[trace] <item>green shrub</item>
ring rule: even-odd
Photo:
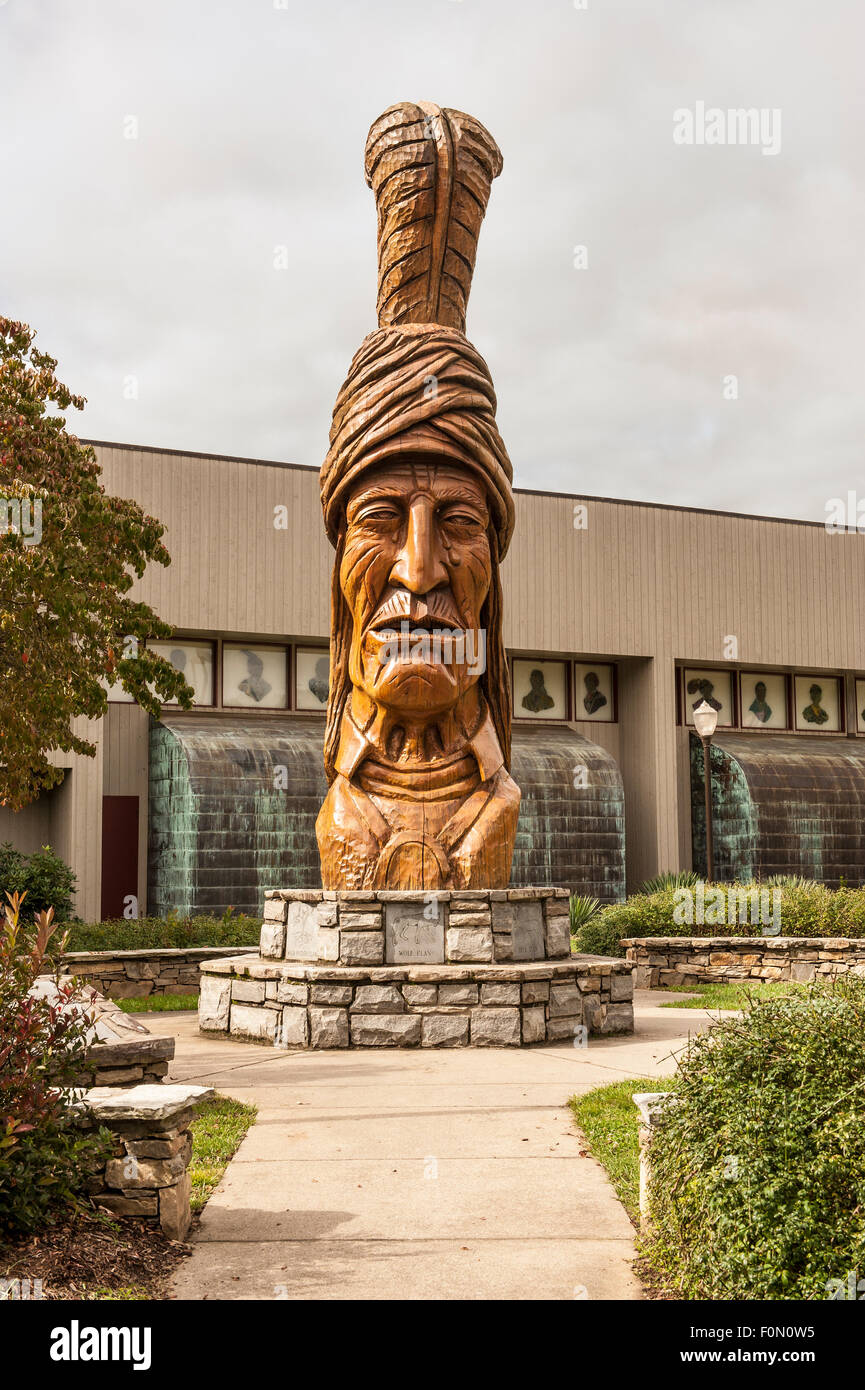
[[[0,1235],[22,1234],[39,1229],[61,1208],[77,1201],[92,1170],[112,1144],[107,1131],[85,1134],[74,1122],[71,1091],[84,1060],[87,1021],[81,1010],[69,1007],[76,990],[75,984],[56,981],[56,997],[34,996],[30,988],[48,966],[47,950],[54,931],[50,913],[41,913],[31,930],[19,923],[19,899],[15,895],[0,930]]]
[[[26,895],[23,911],[24,916],[29,922],[39,913],[54,908],[54,922],[67,922],[72,914],[72,902],[77,877],[49,845],[27,857],[15,849],[9,841],[0,846],[0,904],[13,894]]]
[[[221,917],[197,916],[182,918],[151,918],[110,920],[97,923],[72,923],[68,930],[67,951],[132,950],[137,949],[192,948],[203,946],[258,946],[262,922],[258,919],[238,914]]]
[[[668,889],[675,890],[684,887],[694,887],[699,879],[696,871],[673,871],[667,870],[642,884],[638,892],[643,895],[650,895],[656,892]]]
[[[667,1108],[652,1139],[650,1198],[653,1225],[647,1258],[681,1298],[771,1300],[824,1299],[854,1271],[865,1272],[865,981],[850,976],[800,992],[753,1001],[743,1018],[727,1019],[692,1040],[679,1061],[674,1103]]]
[[[780,895],[780,935],[865,938],[865,890],[845,887],[834,889],[806,879],[794,884],[777,886]],[[760,936],[764,934],[761,922],[689,923],[674,920],[677,888],[669,885],[654,892],[634,894],[624,902],[605,909],[600,915],[607,926],[615,923],[621,937],[695,936]],[[773,891],[768,882],[732,883],[706,886],[706,895],[713,887],[746,892]]]
[[[620,932],[615,920],[608,917],[609,909],[599,913],[583,925],[575,935],[574,946],[578,953],[616,957],[621,956]]]
[[[569,899],[569,914],[570,930],[572,934],[576,933],[586,924],[595,917],[600,909],[600,903],[597,897],[572,894]]]

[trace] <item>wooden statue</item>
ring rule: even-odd
[[[488,367],[463,334],[478,237],[492,182],[502,168],[501,151],[474,117],[426,103],[402,103],[388,109],[373,125],[366,142],[365,169],[378,209],[378,329],[363,340],[336,401],[327,457],[320,473],[325,526],[336,551],[332,585],[331,673],[325,751],[329,791],[316,822],[324,888],[440,889],[504,887],[509,879],[521,792],[509,775],[511,694],[502,634],[502,595],[499,570],[513,531],[512,467],[495,421],[496,399]]]

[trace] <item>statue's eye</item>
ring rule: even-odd
[[[449,525],[454,525],[463,527],[468,526],[472,526],[476,527],[482,525],[480,519],[471,512],[457,509],[453,509],[444,513],[441,518],[444,524]]]
[[[399,520],[401,514],[398,508],[392,504],[380,503],[364,509],[359,515],[357,520],[363,523],[368,522],[390,523]]]

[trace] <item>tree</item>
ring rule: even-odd
[[[183,707],[191,706],[192,692],[180,673],[144,645],[147,639],[171,637],[173,631],[147,605],[125,597],[151,561],[167,566],[171,559],[161,540],[165,528],[132,501],[106,495],[93,449],[68,432],[62,411],[83,409],[85,401],[55,378],[56,360],[32,346],[35,335],[27,325],[0,317],[0,802],[16,811],[64,777],[49,756],[60,751],[93,757],[96,746],[72,730],[78,716],[101,717],[107,709],[106,685],[118,683],[145,709],[158,718],[162,701],[176,698]]]

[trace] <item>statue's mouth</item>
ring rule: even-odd
[[[381,642],[390,642],[404,638],[411,641],[428,639],[432,636],[443,638],[449,637],[455,640],[465,637],[465,629],[460,625],[454,626],[446,625],[441,619],[426,615],[422,617],[404,618],[397,624],[391,618],[385,618],[371,628],[371,634]]]

